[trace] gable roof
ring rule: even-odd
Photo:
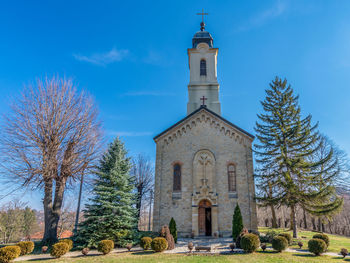
[[[210,110],[204,105],[204,106],[202,105],[201,107],[194,111],[190,114],[176,123],[153,138],[155,140],[172,129],[180,124],[186,120],[190,118],[197,113],[202,110],[204,110],[208,112],[221,120],[227,124],[243,133],[252,139],[256,138],[254,136],[243,129],[230,122],[224,118],[214,112]]]

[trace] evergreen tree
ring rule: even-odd
[[[174,217],[172,217],[169,224],[170,233],[171,233],[174,239],[175,243],[177,243],[177,232],[176,223],[174,219],[172,218]]]
[[[243,229],[243,221],[239,205],[237,204],[234,211],[232,225],[232,236],[234,241],[235,241]]]
[[[96,172],[97,177],[94,183],[93,192],[93,196],[89,201],[84,212],[84,220],[79,226],[75,240],[79,244],[83,246],[96,247],[98,242],[105,239],[110,239],[114,241],[116,245],[123,246],[127,243],[132,242],[133,233],[137,228],[137,221],[135,203],[135,197],[133,183],[129,173],[131,165],[130,160],[126,155],[127,153],[122,142],[117,138],[110,144],[109,148],[102,158]]]
[[[302,118],[297,96],[293,95],[293,90],[286,80],[277,77],[270,85],[270,89],[266,90],[266,98],[261,103],[265,112],[258,115],[259,120],[256,124],[256,135],[259,142],[255,147],[257,170],[257,185],[260,190],[257,200],[264,204],[276,204],[288,206],[291,210],[291,223],[293,227],[293,237],[297,238],[296,207],[300,206],[309,213],[317,216],[333,214],[342,207],[343,200],[335,194],[334,181],[337,175],[337,161],[332,158],[334,152],[330,147],[322,156],[317,154],[318,150],[322,148],[322,138],[317,130],[317,124],[312,126],[311,115]]]

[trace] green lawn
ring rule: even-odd
[[[328,249],[329,252],[333,252],[338,253],[340,252],[341,248],[345,248],[349,250],[350,252],[350,238],[342,236],[334,235],[333,235],[326,233],[329,236],[330,240],[330,245]],[[298,239],[294,239],[294,241],[302,241],[304,245],[303,249],[307,250],[308,242],[316,232],[306,231],[298,231]],[[268,228],[262,227],[258,229],[261,233],[265,233],[272,228]],[[292,231],[290,231],[286,229],[286,231],[283,231],[283,229],[274,229],[276,230],[290,233],[292,236]],[[291,248],[300,248],[296,245],[292,245]]]
[[[38,262],[53,263],[76,263],[87,262],[106,263],[119,262],[132,263],[136,262],[149,263],[162,262],[160,263],[175,262],[203,263],[210,262],[227,262],[240,263],[244,262],[249,263],[249,262],[262,263],[289,262],[293,263],[302,262],[317,262],[321,263],[326,262],[344,262],[341,257],[331,257],[325,256],[315,257],[311,255],[306,255],[302,254],[283,252],[285,253],[263,252],[258,252],[251,254],[220,255],[188,255],[170,254],[146,252],[134,253],[123,253],[104,256],[91,256],[67,259],[41,260]],[[344,260],[350,262],[350,258]]]

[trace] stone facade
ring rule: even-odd
[[[187,117],[154,138],[156,146],[155,194],[153,220],[153,231],[159,231],[162,225],[169,224],[171,217],[175,219],[179,235],[184,237],[205,235],[231,237],[233,212],[237,202],[241,209],[244,225],[248,229],[257,229],[257,221],[253,172],[252,147],[253,136],[221,117],[221,105],[219,101],[219,85],[217,81],[217,59],[218,49],[213,47],[213,39],[201,22],[201,30],[195,34],[192,40],[192,48],[188,49],[190,72],[190,81],[188,87]]]
[[[239,204],[243,216],[244,226],[250,229],[257,229],[256,206],[254,196],[253,166],[251,145],[253,138],[203,106],[179,123],[154,139],[157,145],[156,156],[155,197],[153,220],[153,230],[158,231],[162,225],[168,224],[172,216],[176,220],[179,236],[199,236],[198,205],[201,200],[209,200],[212,205],[211,212],[212,236],[230,236],[232,231],[232,219],[235,206]],[[227,168],[229,164],[234,164],[236,168],[236,181],[237,186],[235,192],[229,192],[228,185],[228,172]],[[181,191],[173,192],[173,166],[178,162],[181,166]],[[200,168],[199,159],[209,160],[205,172]]]

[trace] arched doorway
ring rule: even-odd
[[[204,236],[211,236],[212,234],[212,213],[211,208],[212,206],[209,200],[201,200],[198,207],[198,225],[199,235]]]

